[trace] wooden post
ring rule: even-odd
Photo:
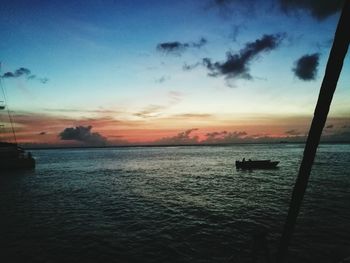
[[[299,169],[299,173],[294,187],[287,217],[277,253],[276,262],[280,263],[284,262],[288,249],[289,244],[293,233],[304,195],[308,182],[311,170],[319,143],[322,132],[326,122],[331,103],[343,65],[343,62],[348,49],[350,37],[350,0],[346,0],[338,23],[333,44],[327,64],[323,81],[321,87],[313,118],[306,143],[303,156],[302,162]]]

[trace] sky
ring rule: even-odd
[[[340,13],[342,1],[326,0],[276,0],[258,1],[219,0],[167,1],[153,0],[145,1],[135,0],[75,1],[3,0],[0,12],[0,40],[1,83],[6,92],[6,105],[11,113],[18,142],[26,145],[43,146],[93,145],[176,144],[294,141],[303,140],[308,131]],[[350,73],[350,60],[347,56],[334,98],[323,138],[335,141],[350,141]],[[12,140],[11,128],[5,111],[1,111],[1,140]],[[0,100],[4,101],[4,95],[0,94]]]

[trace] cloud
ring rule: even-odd
[[[172,91],[169,91],[167,95],[169,99],[169,104],[171,105],[175,105],[179,103],[179,102],[183,100],[183,96],[184,96],[181,92],[170,90]]]
[[[167,76],[165,75],[155,80],[155,82],[160,84],[165,82],[166,81],[170,79],[170,76]]]
[[[31,71],[29,69],[22,67],[18,69],[13,72],[7,72],[2,75],[2,78],[17,78],[23,76],[23,75],[28,77],[31,73]]]
[[[296,76],[300,79],[306,81],[314,80],[316,78],[317,70],[319,63],[319,58],[320,54],[319,53],[315,53],[313,54],[307,54],[303,56],[296,61],[295,62],[295,67],[292,69]]]
[[[286,130],[285,134],[293,136],[297,136],[301,135],[301,132],[298,131],[294,129],[292,129],[287,131]]]
[[[11,72],[7,72],[3,74],[2,77],[3,78],[14,78],[15,76],[15,74]]]
[[[40,78],[33,74],[31,74],[31,71],[27,68],[22,67],[12,72],[7,72],[0,76],[2,78],[18,78],[23,76],[26,77],[27,80],[33,80],[37,79],[40,82],[44,84],[48,82],[49,79],[47,78]]]
[[[241,25],[233,25],[232,28],[232,32],[230,34],[230,40],[231,38],[233,42],[236,42],[237,40],[237,38],[243,26]]]
[[[40,132],[39,135],[46,135],[46,132]]]
[[[45,84],[50,80],[47,78],[39,78],[39,81],[44,84]]]
[[[93,133],[91,132],[92,126],[76,126],[78,127],[65,128],[59,135],[60,139],[63,140],[74,140],[82,142],[93,145],[104,145],[107,143],[107,139],[98,133],[97,132]]]
[[[313,17],[320,21],[325,19],[341,10],[342,7],[345,0],[272,0],[271,3],[286,14],[295,13],[302,11],[309,13]],[[212,7],[218,7],[221,12],[221,14],[225,16],[232,15],[232,13],[237,12],[253,13],[258,10],[262,11],[261,6],[262,2],[257,0],[249,0],[245,1],[233,0],[212,0]],[[267,5],[270,9],[263,10],[267,12],[271,12],[271,6]],[[270,3],[270,1],[265,1],[265,3]]]
[[[335,126],[331,124],[332,125],[328,125],[327,124],[326,129],[331,129]]]
[[[194,42],[190,43],[190,46],[194,48],[198,48],[198,49],[203,47],[203,46],[207,44],[208,41],[206,41],[208,40],[202,37],[198,42]]]
[[[162,52],[168,55],[168,54],[180,56],[183,52],[189,48],[195,48],[199,49],[203,47],[206,43],[207,45],[207,41],[205,38],[201,38],[198,42],[188,42],[182,43],[178,41],[170,42],[159,43],[157,46],[157,50],[160,52]]]
[[[245,47],[235,54],[231,52],[227,52],[227,57],[226,61],[222,62],[217,62],[213,63],[210,58],[204,58],[202,62],[205,67],[210,71],[209,76],[215,77],[222,75],[229,79],[234,78],[253,79],[249,72],[250,68],[249,67],[251,62],[260,54],[264,52],[268,52],[277,48],[282,40],[286,34],[276,34],[274,35],[264,35],[259,39],[255,40],[254,42],[250,42],[246,43]]]
[[[106,114],[118,114],[122,112],[117,110],[102,109],[104,108],[96,109],[82,109],[64,108],[43,108],[42,110],[46,112],[51,112],[70,113],[87,113]]]
[[[244,131],[234,131],[232,132],[222,131],[220,132],[215,132],[207,133],[206,135],[206,139],[202,141],[202,143],[209,144],[218,144],[235,143],[245,141],[243,140],[247,137],[247,133]]]
[[[243,1],[239,0],[211,0],[208,7],[211,8],[217,8],[221,17],[225,19],[230,17],[233,14],[237,14],[254,15],[256,11],[256,6],[260,4],[261,5],[260,1],[254,0],[247,0]]]
[[[132,115],[143,118],[147,118],[156,117],[160,115],[160,111],[166,108],[164,107],[166,106],[156,105],[150,105],[146,107],[141,111],[137,112]]]
[[[154,144],[163,145],[181,145],[198,144],[199,142],[199,137],[197,136],[192,136],[191,138],[191,132],[199,130],[196,128],[192,128],[194,129],[189,129],[183,132],[181,132],[176,135],[172,137],[165,137],[153,142]]]
[[[302,11],[306,11],[310,13],[313,17],[319,20],[322,20],[336,13],[341,10],[342,6],[343,6],[344,0],[278,0],[281,9],[286,13]]]
[[[178,114],[171,116],[174,118],[178,118],[183,119],[181,118],[190,119],[207,119],[213,116],[214,115],[203,113],[186,113],[182,114]]]
[[[214,3],[219,6],[226,6],[232,3],[234,1],[230,0],[214,0]]]
[[[181,68],[185,71],[190,71],[196,68],[202,64],[198,62],[199,63],[190,64],[184,63],[183,67]]]

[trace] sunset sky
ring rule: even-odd
[[[0,10],[0,44],[1,82],[7,93],[8,102],[13,115],[18,142],[39,145],[62,145],[79,144],[92,145],[205,143],[221,143],[284,140],[297,140],[305,136],[313,113],[337,23],[342,1],[290,0],[250,1],[224,0],[163,1],[157,0],[141,1],[137,0],[75,1],[31,1],[3,0]],[[334,98],[324,137],[335,140],[350,140],[350,60],[347,56]],[[7,118],[2,110],[2,122],[6,125],[2,129],[0,140],[9,140],[9,127]]]

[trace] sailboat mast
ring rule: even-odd
[[[4,101],[4,108],[7,112],[8,118],[9,116],[10,124],[14,140],[14,141],[17,145],[17,140],[13,123],[13,119],[11,115],[10,110],[8,106],[7,101],[6,91],[3,85],[2,78],[3,78],[1,72],[2,72],[1,67],[1,62],[0,65],[0,87],[3,95]],[[1,111],[1,107],[0,109]]]

